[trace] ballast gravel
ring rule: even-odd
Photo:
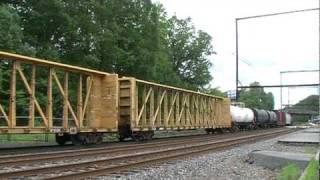
[[[260,141],[256,143],[239,146],[228,150],[216,152],[196,157],[188,158],[178,161],[174,161],[158,166],[141,169],[119,174],[115,174],[110,176],[101,176],[92,179],[106,179],[129,180],[134,179],[157,180],[161,179],[166,180],[172,180],[181,179],[186,180],[201,179],[208,180],[206,179],[223,180],[265,180],[276,179],[280,172],[280,170],[272,170],[262,167],[256,165],[250,161],[248,154],[253,151],[258,150],[268,150],[286,152],[315,153],[319,146],[313,145],[303,146],[280,144],[277,141],[287,135],[285,135],[279,137],[263,141]]]

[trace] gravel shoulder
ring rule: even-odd
[[[279,174],[280,170],[272,170],[257,166],[253,163],[250,163],[248,155],[251,152],[257,150],[266,150],[286,152],[315,153],[320,146],[315,145],[290,145],[277,143],[277,141],[287,135],[284,135],[271,139],[250,144],[239,146],[225,151],[215,152],[197,157],[182,159],[184,160],[175,161],[155,167],[146,168],[141,170],[132,171],[125,174],[115,174],[111,176],[102,176],[93,179],[132,179],[159,180],[157,179],[174,180],[178,179],[185,180],[201,179],[208,180],[206,179],[223,180],[253,180],[260,179],[265,180],[276,179]]]

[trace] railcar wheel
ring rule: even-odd
[[[65,134],[61,136],[59,134],[55,134],[55,139],[58,144],[62,146],[62,145],[66,145],[65,144],[68,140],[68,139]]]
[[[145,137],[143,135],[139,134],[135,134],[134,136],[133,134],[133,139],[138,142],[141,142],[145,140]]]
[[[124,142],[125,137],[124,139],[124,137],[120,135],[118,139],[119,139],[120,142]]]
[[[85,144],[85,141],[84,137],[79,134],[74,134],[76,135],[71,135],[70,139],[71,139],[73,145],[77,145],[76,146]]]

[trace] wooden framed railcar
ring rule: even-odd
[[[231,127],[230,103],[229,99],[173,87],[140,80],[133,78],[120,78],[119,110],[120,112],[119,127],[120,139],[132,136],[135,138],[149,138],[154,130],[163,130],[172,129],[176,130],[189,129],[205,129],[208,131],[213,131],[216,129],[226,129]]]
[[[58,144],[62,144],[70,140],[76,144],[100,142],[104,133],[119,133],[120,140],[129,137],[140,139],[151,138],[154,130],[177,129],[195,129],[200,128],[209,130],[231,128],[230,101],[224,98],[164,85],[149,82],[127,77],[119,78],[117,74],[111,74],[103,72],[30,57],[13,54],[0,51],[0,64],[1,76],[5,76],[8,81],[2,88],[0,94],[0,134],[21,133],[55,133]]]

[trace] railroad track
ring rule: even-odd
[[[176,139],[161,139],[143,143],[129,143],[125,144],[121,143],[113,144],[109,146],[104,145],[104,146],[95,147],[80,149],[69,149],[61,151],[51,152],[46,152],[27,154],[16,155],[12,156],[13,155],[4,156],[0,157],[0,166],[17,165],[36,162],[37,163],[44,161],[53,161],[64,160],[68,158],[70,159],[80,157],[82,158],[97,155],[103,155],[108,154],[108,156],[112,156],[127,153],[131,153],[134,151],[140,151],[160,148],[177,146],[182,145],[186,143],[195,143],[206,142],[212,140],[229,138],[234,136],[234,134],[219,134],[215,136],[206,135],[200,136],[185,137]],[[248,134],[248,132],[241,132],[237,134]]]
[[[16,166],[24,163],[28,164],[51,161],[55,161],[63,159],[69,162],[55,165],[52,164],[33,168],[24,168],[0,173],[0,178],[13,178],[15,177],[30,178],[41,173],[41,179],[68,179],[83,178],[87,177],[113,173],[128,169],[146,165],[159,163],[173,159],[178,159],[182,157],[204,153],[209,151],[218,150],[229,147],[276,136],[282,134],[292,132],[292,130],[279,130],[265,131],[261,132],[255,131],[256,134],[250,133],[241,133],[235,138],[233,133],[226,136],[215,136],[199,137],[188,140],[167,141],[142,144],[135,144],[119,146],[107,148],[96,148],[91,150],[65,151],[53,153],[44,153],[4,157],[0,158],[0,165],[5,166],[12,165]],[[78,160],[74,158],[83,158],[89,156],[89,160]],[[98,156],[98,158],[91,158],[94,156]],[[75,163],[70,163],[71,159]],[[107,155],[103,158],[100,156]]]
[[[100,144],[92,144],[80,146],[75,146],[71,144],[67,144],[63,146],[59,145],[40,145],[20,146],[4,147],[0,147],[0,156],[7,155],[25,154],[28,153],[47,152],[67,150],[85,149],[89,149],[98,147],[109,146],[118,145],[119,143],[118,141],[110,141],[104,142]],[[202,136],[200,137],[202,137],[206,135],[205,133],[199,133],[195,134],[183,135],[167,136],[163,136],[155,137],[150,141],[161,141],[169,139],[179,139]],[[123,142],[120,143],[122,144],[133,144],[137,142],[130,140]]]

